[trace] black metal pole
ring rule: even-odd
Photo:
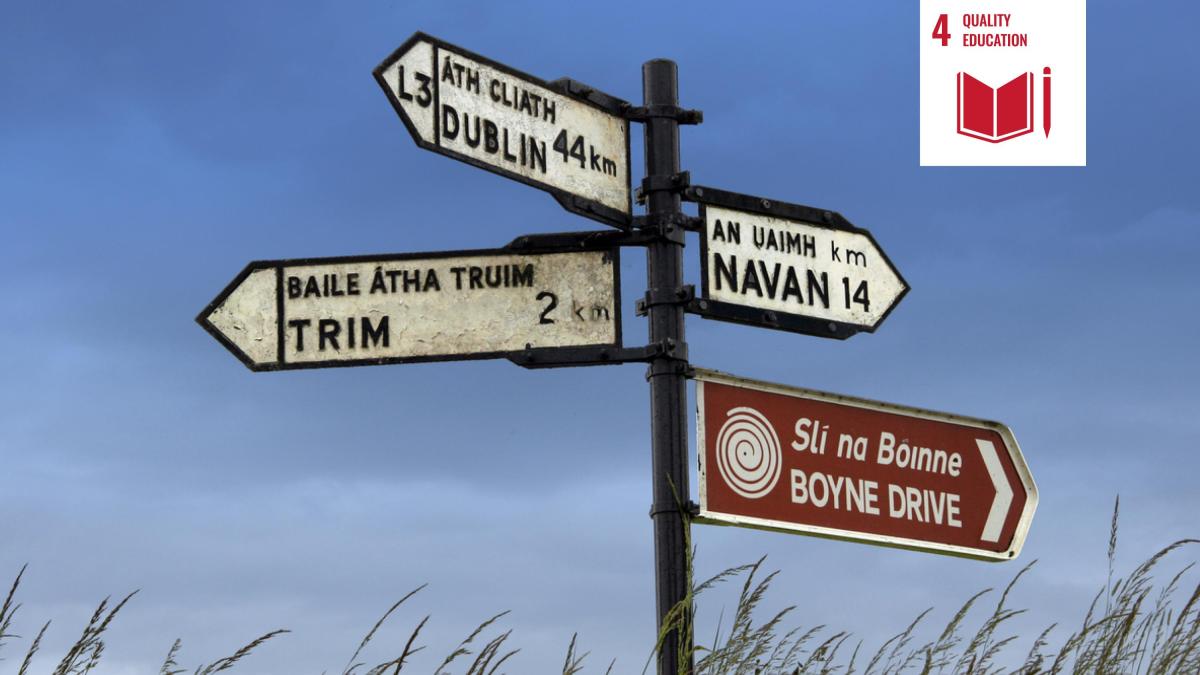
[[[678,223],[681,213],[679,192],[667,186],[680,169],[678,119],[665,116],[645,120],[645,191],[649,225],[658,229],[659,239],[647,247],[649,342],[669,347],[651,363],[647,377],[650,383],[653,503],[651,509],[654,533],[658,628],[661,635],[667,615],[687,597],[689,583],[687,569],[689,519],[685,509],[689,501],[686,400],[686,354],[683,304],[660,301],[672,297],[678,298],[683,284],[682,263],[683,231]],[[643,105],[678,108],[677,65],[671,60],[656,59],[643,64]],[[658,657],[658,675],[675,675],[692,672],[691,645],[691,607],[687,607],[680,624],[667,634]]]

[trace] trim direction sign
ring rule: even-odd
[[[1010,428],[996,422],[743,379],[711,371],[697,370],[697,439],[700,491],[699,521],[804,534],[994,561],[1015,559],[1022,547],[1039,500],[1036,486]]]
[[[506,357],[522,350],[559,347],[621,346],[618,248],[578,249],[568,251],[517,252],[507,249],[251,262],[198,316],[196,320],[249,368],[256,371]]]
[[[570,92],[567,86],[550,83],[422,33],[416,33],[376,68],[374,75],[416,143],[423,148],[548,191],[568,210],[613,225],[627,228],[632,216],[632,196],[630,185],[629,121],[621,115],[628,103],[590,89],[587,96]]]

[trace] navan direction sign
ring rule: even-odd
[[[1038,501],[1037,489],[1010,429],[995,422],[747,380],[718,373],[697,370],[697,440],[700,480],[700,521],[784,531],[996,561],[1013,559],[1022,547]]]
[[[868,231],[854,226],[837,212],[703,187],[690,188],[688,196],[699,203],[703,229],[701,238],[702,298],[688,309],[706,317],[826,337],[844,339],[860,331],[873,332],[910,288]]]
[[[501,358],[526,349],[621,345],[618,248],[580,249],[569,251],[519,252],[507,249],[251,262],[200,315],[196,320],[247,366],[255,371],[464,359]]]
[[[629,123],[621,113],[628,103],[589,88],[586,95],[571,92],[567,82],[549,83],[425,34],[417,32],[374,70],[375,77],[419,146],[551,192],[566,209],[613,225],[628,226],[632,213],[630,180]]]

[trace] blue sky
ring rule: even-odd
[[[1089,3],[1087,168],[919,168],[917,3],[694,4],[385,2],[349,3],[7,3],[0,10],[0,228],[0,579],[29,563],[18,633],[28,634],[53,617],[46,650],[56,654],[103,596],[143,589],[112,633],[105,672],[142,672],[182,636],[185,665],[220,656],[275,626],[296,631],[261,649],[248,672],[289,673],[338,669],[379,613],[415,585],[431,583],[396,622],[396,635],[432,612],[427,642],[438,658],[482,619],[506,608],[520,653],[514,672],[555,668],[575,630],[596,661],[640,671],[653,637],[648,402],[641,366],[529,372],[502,361],[251,374],[193,322],[194,315],[251,259],[499,247],[519,234],[595,228],[538,191],[417,149],[371,76],[371,69],[417,29],[548,79],[567,75],[634,102],[640,95],[640,64],[655,56],[678,61],[682,105],[705,110],[705,124],[682,130],[682,160],[695,182],[838,210],[873,233],[914,289],[876,334],[838,342],[688,318],[692,362],[743,376],[1001,420],[1013,427],[1040,487],[1041,503],[1022,559],[1041,561],[1016,595],[1034,627],[1079,619],[1102,579],[1111,501],[1121,494],[1124,563],[1198,530],[1198,332],[1200,225],[1192,112],[1200,107],[1194,3]],[[781,571],[774,603],[798,605],[797,622],[830,624],[877,644],[930,604],[945,617],[974,590],[1006,583],[1018,568],[783,535],[696,526],[701,573],[758,559]],[[645,339],[631,302],[646,288],[640,251],[622,256],[627,345]],[[732,595],[701,605],[701,621],[712,621]],[[689,280],[699,281],[696,240],[687,249]],[[634,125],[634,180],[640,179],[641,129]]]

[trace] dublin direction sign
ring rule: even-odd
[[[996,422],[765,383],[698,369],[697,382],[700,521],[799,533],[995,561],[1014,559],[1021,549],[1038,502],[1037,488],[1010,429]]]
[[[197,317],[198,322],[253,371],[466,359],[499,358],[532,349],[621,345],[618,249],[575,247],[571,250],[517,251],[507,249],[251,262]]]
[[[814,335],[844,339],[860,331],[873,332],[908,291],[908,285],[868,231],[854,226],[837,212],[703,187],[689,188],[688,197],[700,203],[701,221],[702,295],[688,310],[706,317]]]
[[[629,122],[621,115],[628,103],[565,80],[549,83],[428,35],[416,33],[377,67],[373,73],[418,146],[551,192],[566,209],[616,226],[628,226],[632,213],[630,182]]]

